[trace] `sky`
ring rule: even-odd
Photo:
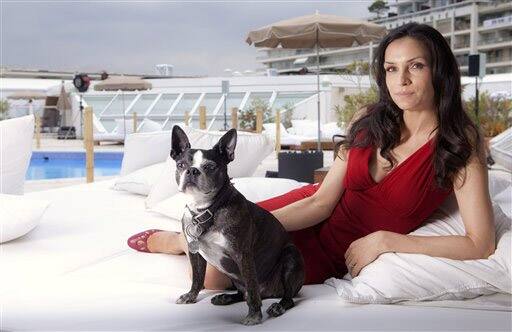
[[[373,2],[362,0],[328,1],[132,1],[46,1],[0,0],[0,53],[2,66],[31,69],[95,72],[101,71],[137,74],[156,74],[155,65],[162,63],[174,65],[174,75],[221,75],[226,68],[239,71],[252,70],[264,67],[256,61],[259,51],[245,42],[246,36],[249,31],[281,20],[315,13],[330,14],[358,18],[367,18],[371,16],[366,8]]]

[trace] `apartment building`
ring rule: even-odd
[[[512,2],[508,0],[395,0],[388,2],[390,9],[386,16],[371,20],[390,29],[411,22],[416,22],[430,25],[439,30],[448,41],[459,63],[462,74],[467,74],[468,68],[468,54],[485,53],[487,58],[486,70],[487,74],[512,73]],[[316,70],[316,54],[314,49],[270,49],[260,49],[256,60],[266,68],[281,74],[287,74],[297,72],[304,68],[312,71]],[[375,42],[372,46],[366,45],[348,48],[324,49],[320,50],[320,68],[323,73],[336,72],[356,60],[368,61],[377,47]]]

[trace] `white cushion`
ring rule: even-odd
[[[163,163],[159,163],[139,169],[131,173],[121,177],[117,178],[115,182],[112,187],[112,189],[122,191],[126,191],[137,194],[144,195],[148,195],[151,189],[158,179],[164,168],[166,164],[164,161]]]
[[[161,201],[166,199],[177,193],[178,193],[178,185],[175,178],[176,164],[174,160],[170,157],[163,163],[166,165],[163,170],[158,177],[155,183],[152,187],[145,201],[146,208],[151,208]]]
[[[318,133],[317,122],[314,122],[310,120],[291,120],[292,124],[292,127],[294,131],[294,134],[302,136],[315,137],[317,137]]]
[[[9,194],[16,194],[21,195],[24,191],[24,182],[26,173],[29,165],[32,152],[32,142],[34,130],[34,116],[31,115],[22,117],[0,121],[0,193]]]
[[[510,218],[512,218],[512,186],[509,186],[498,194],[494,196],[493,201],[500,206],[500,207],[505,214]]]
[[[343,279],[330,278],[325,283],[335,287],[339,295],[345,300],[358,303],[393,303],[406,300],[416,301],[435,300],[455,300],[475,297],[496,292],[511,293],[511,220],[501,210],[497,204],[493,205],[495,219],[497,248],[494,254],[487,259],[473,260],[456,260],[417,254],[393,253],[386,253],[379,256],[375,261],[363,268],[358,276],[352,279],[348,273]],[[452,195],[428,220],[427,224],[411,233],[412,235],[431,236],[465,235],[465,229],[455,199]]]
[[[312,138],[317,138],[318,134],[317,121],[305,120],[292,120],[292,128],[289,129],[288,132],[296,135],[304,136]],[[328,122],[330,123],[321,124],[320,129],[321,138],[324,140],[332,140],[333,135],[338,134],[344,134],[344,130],[338,127],[336,122]]]
[[[232,180],[233,186],[250,201],[255,203],[280,195],[307,184],[288,179],[272,178],[248,177],[246,178],[236,178]],[[186,195],[182,193],[177,193],[159,203],[150,210],[159,213],[180,221],[185,210],[185,205],[187,204]]]
[[[276,133],[276,127],[275,123],[263,123],[264,133],[273,137],[275,137]],[[289,136],[290,135],[282,123],[280,123],[280,133],[281,137]]]
[[[9,241],[25,235],[37,226],[44,212],[50,203],[48,201],[29,199],[23,196],[15,195],[10,195],[0,194],[0,243]]]
[[[125,141],[124,152],[120,174],[121,175],[126,175],[141,168],[165,161],[170,152],[171,146],[171,131],[160,131],[162,132],[140,133],[135,133],[127,136]]]
[[[256,169],[263,159],[274,150],[274,146],[272,140],[265,135],[242,132],[238,132],[237,143],[235,150],[235,160],[228,165],[228,175],[233,178],[240,177],[248,177],[253,175]],[[178,192],[178,187],[175,178],[175,161],[169,157],[167,160],[167,165],[146,199],[146,207],[150,208],[162,200],[165,199]],[[201,149],[209,149],[215,145],[224,133],[222,132],[204,131],[195,129],[188,127],[183,128],[187,135],[191,144],[192,148]]]
[[[337,123],[335,122],[328,122],[330,123],[322,124],[321,129],[322,133],[322,137],[326,139],[331,139],[335,135],[344,135],[345,131],[338,127]]]
[[[147,118],[142,122],[141,127],[138,131],[139,132],[156,132],[161,131],[163,130],[162,126],[158,123]]]
[[[126,119],[115,119],[116,127],[113,132],[124,136],[124,134],[128,135],[133,133],[133,120],[128,118],[124,118]]]
[[[235,160],[228,165],[228,175],[233,178],[238,177],[244,177],[251,176],[263,159],[271,153],[274,149],[274,144],[266,135],[237,131],[237,142],[235,150]],[[226,132],[198,130],[190,127],[185,127],[184,130],[189,138],[192,148],[199,149],[209,149],[213,147]]]
[[[493,197],[500,193],[512,185],[512,179],[511,179],[509,174],[505,174],[504,175],[502,171],[490,171],[489,174],[489,192],[491,197]]]

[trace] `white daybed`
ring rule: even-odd
[[[293,126],[287,130],[281,122],[280,125],[280,143],[282,147],[298,147],[304,142],[313,141],[317,141],[317,122],[306,120],[292,120]],[[344,134],[344,131],[338,127],[336,123],[332,122],[326,124],[322,124],[321,131],[321,140],[331,142],[334,134]],[[276,137],[276,128],[275,123],[263,123],[264,133],[270,137],[275,141]]]
[[[93,140],[99,144],[101,142],[124,142],[126,136],[133,133],[133,119],[115,119],[116,125],[112,132],[108,132],[96,116],[93,115]],[[154,121],[148,119],[144,119],[137,127],[137,132],[157,132],[162,130],[162,126],[158,123]]]
[[[61,331],[92,330],[111,331],[120,330],[265,330],[269,331],[376,330],[511,330],[511,295],[499,294],[483,296],[471,300],[412,303],[405,305],[360,305],[343,302],[332,287],[327,285],[304,286],[295,307],[281,317],[268,320],[265,312],[263,325],[246,328],[238,323],[248,311],[245,302],[229,306],[214,306],[210,304],[211,291],[201,293],[197,304],[187,305],[173,304],[177,297],[188,290],[190,285],[187,270],[187,257],[140,253],[128,248],[125,240],[132,234],[150,228],[179,230],[179,222],[144,210],[144,196],[110,190],[113,180],[26,194],[28,198],[50,200],[51,204],[46,211],[39,226],[23,237],[0,245],[2,270],[0,282],[1,330],[57,330]],[[274,300],[263,300],[264,311]]]

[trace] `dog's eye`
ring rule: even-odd
[[[210,171],[215,169],[216,167],[216,165],[214,164],[207,164],[203,167],[207,170],[211,170]]]
[[[184,167],[184,163],[180,162],[177,163],[177,168],[181,168],[180,169]]]

